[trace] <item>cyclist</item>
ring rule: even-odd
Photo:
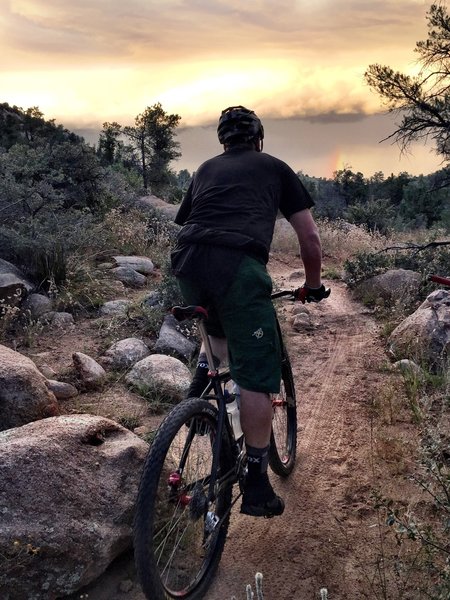
[[[271,395],[280,391],[280,351],[274,309],[271,300],[272,283],[266,269],[276,219],[279,210],[297,233],[305,275],[306,300],[317,302],[326,296],[321,280],[321,244],[318,231],[310,211],[313,201],[295,173],[286,163],[262,151],[264,131],[261,121],[253,111],[241,106],[233,106],[222,111],[217,128],[219,141],[224,147],[223,153],[204,162],[195,174],[174,221],[182,226],[171,258],[173,272],[177,277],[185,302],[208,307],[207,329],[218,366],[228,353],[231,376],[241,390],[241,424],[245,439],[249,473],[244,484],[241,512],[248,515],[269,517],[283,514],[284,502],[273,490],[267,474],[272,415]],[[187,397],[200,396],[207,384],[209,366],[202,348],[197,368]]]

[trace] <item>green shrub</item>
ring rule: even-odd
[[[357,254],[353,260],[346,260],[344,264],[344,268],[346,272],[345,279],[347,283],[350,287],[354,287],[362,281],[384,272],[393,265],[388,256],[377,253],[363,252]]]
[[[184,301],[176,278],[172,275],[168,258],[166,260],[162,266],[161,270],[162,274],[161,280],[157,288],[157,290],[160,295],[162,304],[165,309],[168,309],[175,305],[183,304]]]
[[[412,246],[398,248],[383,252],[365,252],[359,253],[353,258],[345,261],[344,266],[346,273],[345,279],[350,287],[354,287],[359,283],[374,276],[385,272],[389,269],[403,269],[412,270],[421,273],[425,281],[426,275],[433,273],[445,276],[449,274],[450,256],[450,248],[446,246],[429,248],[421,250]],[[429,284],[424,289],[424,294],[435,288]]]

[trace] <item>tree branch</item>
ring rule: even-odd
[[[424,245],[414,244],[415,243],[406,244],[402,246],[393,246],[387,247],[375,253],[376,254],[380,254],[392,250],[414,250],[415,252],[419,252],[426,249],[448,245],[450,245],[450,240],[448,241],[442,241],[438,242],[436,241],[428,243]]]

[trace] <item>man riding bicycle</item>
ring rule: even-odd
[[[244,485],[241,512],[253,516],[274,516],[283,514],[284,503],[271,486],[267,473],[272,417],[271,395],[280,392],[280,350],[274,309],[271,299],[272,283],[266,269],[276,218],[279,210],[297,233],[305,273],[305,300],[317,302],[325,297],[326,291],[321,281],[321,244],[318,231],[310,211],[314,203],[294,171],[284,162],[262,151],[264,130],[260,120],[253,111],[236,105],[222,111],[217,129],[219,140],[224,147],[223,153],[204,162],[195,174],[175,219],[176,223],[183,226],[178,236],[177,245],[172,254],[172,269],[178,280],[185,302],[205,306],[210,314],[206,324],[217,363],[210,368],[217,368],[228,355],[231,377],[240,387],[241,399],[240,419],[246,445],[248,472]],[[207,384],[209,366],[202,347],[194,377],[187,397],[200,396]]]

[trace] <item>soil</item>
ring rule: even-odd
[[[234,595],[239,600],[245,598],[246,584],[253,584],[256,571],[263,574],[265,600],[307,600],[327,597],[331,600],[390,597],[388,587],[397,585],[390,576],[388,563],[397,551],[380,523],[382,517],[373,500],[374,490],[397,500],[419,493],[406,480],[417,433],[407,410],[399,377],[391,370],[381,335],[380,326],[366,308],[352,300],[346,285],[340,281],[325,281],[332,289],[331,297],[319,304],[307,306],[315,325],[313,331],[297,332],[292,328],[292,305],[286,302],[280,307],[286,340],[296,381],[299,419],[298,456],[295,470],[286,481],[271,474],[273,486],[285,499],[286,511],[281,517],[265,520],[240,515],[237,507],[233,512],[226,547],[216,576],[205,600],[228,600]],[[110,386],[107,393],[86,393],[63,405],[66,412],[92,412],[123,421],[134,415],[141,427],[154,428],[161,417],[149,414],[147,402],[128,392],[119,381]],[[73,349],[97,355],[98,349],[98,323],[87,318],[66,336],[44,336],[30,354],[38,364],[46,363],[59,372],[69,368]],[[118,558],[98,580],[70,597],[94,600],[145,600],[135,576],[132,553]],[[268,268],[277,286],[291,289],[303,281],[302,271],[292,271],[300,261],[296,256],[272,255]]]

